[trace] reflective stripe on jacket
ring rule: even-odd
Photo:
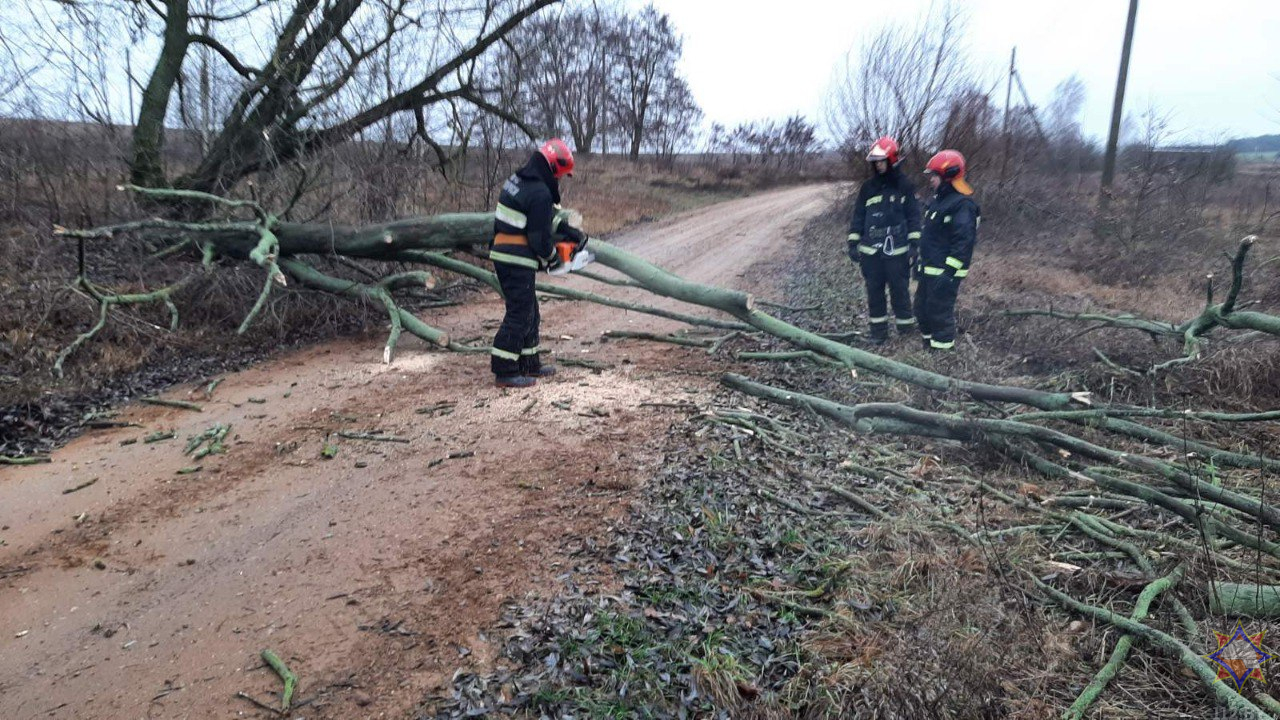
[[[896,165],[884,174],[876,173],[861,185],[854,207],[848,238],[850,243],[856,243],[859,254],[870,256],[880,254],[895,256],[905,254],[914,247],[920,236],[921,216],[915,188]]]
[[[958,278],[966,277],[970,268],[980,220],[980,207],[971,197],[961,194],[948,183],[943,183],[925,207],[923,218],[923,231],[920,246],[920,271],[926,276],[949,275]]]

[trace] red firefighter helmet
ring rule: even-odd
[[[559,179],[567,175],[572,177],[575,163],[572,152],[564,141],[559,138],[552,138],[543,144],[539,149],[540,154],[547,160],[555,178]]]
[[[965,195],[971,195],[973,191],[972,187],[964,180],[966,161],[962,154],[955,150],[947,149],[939,152],[931,157],[927,164],[925,172],[929,174],[935,174],[944,180],[950,182],[955,189]]]
[[[866,158],[870,162],[887,160],[891,166],[897,164],[899,157],[899,147],[897,142],[891,137],[887,136],[883,136],[874,143]]]

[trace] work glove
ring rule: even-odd
[[[540,268],[549,272],[562,266],[563,262],[553,246],[553,250],[549,258],[540,258],[539,261]]]

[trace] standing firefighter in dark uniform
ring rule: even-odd
[[[869,318],[869,341],[880,345],[888,339],[889,312],[886,300],[886,286],[899,332],[908,332],[917,322],[912,313],[909,278],[920,234],[920,212],[913,185],[899,169],[899,147],[892,137],[882,137],[873,145],[866,159],[872,164],[873,176],[861,185],[856,201],[848,237],[849,256],[860,268],[865,281]]]
[[[915,311],[927,350],[950,350],[954,347],[956,333],[955,306],[961,281],[969,273],[980,220],[980,208],[971,197],[973,190],[965,180],[965,159],[957,150],[942,150],[929,160],[926,170],[935,193],[926,206],[920,251]]]
[[[535,291],[536,272],[541,269],[556,269],[564,260],[556,247],[556,235],[569,240],[579,252],[587,242],[586,234],[557,218],[560,200],[559,179],[574,172],[574,159],[567,145],[561,139],[552,139],[543,144],[527,163],[506,180],[502,188],[495,213],[495,235],[490,251],[505,302],[505,314],[491,349],[491,368],[499,387],[527,388],[535,385],[537,378],[555,375],[555,367],[541,363],[539,343],[540,316]]]

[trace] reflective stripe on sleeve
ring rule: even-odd
[[[848,236],[848,240],[852,242],[854,241],[858,241],[862,238],[860,233],[850,233]]]
[[[883,195],[878,195],[870,198],[866,201],[865,205],[868,206],[879,203],[883,201]]]
[[[495,217],[499,220],[507,224],[520,229],[524,229],[527,224],[527,216],[519,211],[499,203],[495,211]]]
[[[491,251],[489,255],[490,260],[494,262],[501,262],[506,264],[519,266],[537,270],[539,265],[535,259],[499,252]]]

